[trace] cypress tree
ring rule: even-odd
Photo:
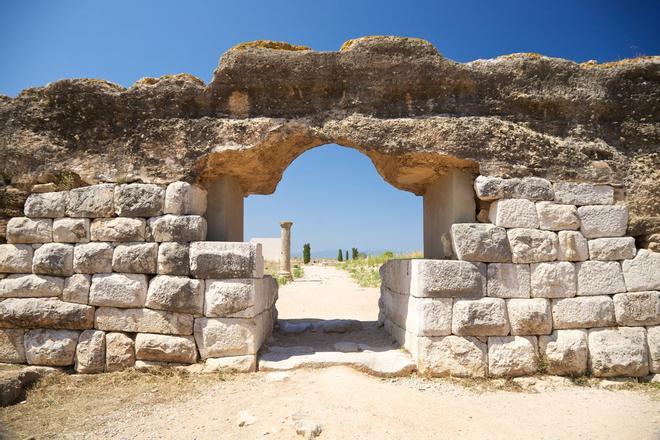
[[[343,261],[343,253],[341,249],[339,249],[338,252],[338,261],[341,262]]]
[[[348,250],[346,250],[345,255],[345,260],[348,261],[349,259],[349,254]]]
[[[352,259],[354,260],[358,259],[359,256],[358,249],[354,247],[353,249],[352,247]]]
[[[305,243],[303,247],[303,260],[304,264],[308,264],[310,262],[311,258],[311,247],[309,243]]]

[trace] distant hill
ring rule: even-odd
[[[337,258],[338,249],[328,250],[323,250],[317,251],[312,248],[311,257],[313,259],[333,259]],[[359,249],[359,252],[364,253],[368,255],[380,255],[387,251],[391,251],[395,253],[408,253],[414,251],[406,250],[383,249],[365,250]],[[302,258],[302,252],[293,252],[292,255],[295,258]],[[351,248],[347,249],[342,249],[344,253],[348,250],[350,255]]]

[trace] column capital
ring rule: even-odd
[[[291,228],[291,227],[293,223],[292,221],[281,221],[280,224],[281,227],[287,229]]]

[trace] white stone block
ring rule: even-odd
[[[206,239],[207,225],[205,218],[197,215],[190,215],[180,216],[167,214],[163,216],[149,218],[148,223],[154,241],[159,242],[166,242],[170,241],[177,242],[201,241]]]
[[[155,274],[157,270],[158,243],[127,243],[117,245],[114,250],[112,261],[112,267],[113,271],[123,273],[132,273]]]
[[[47,243],[52,241],[52,219],[32,219],[25,217],[15,217],[8,220],[6,228],[6,239],[8,243]]]
[[[476,338],[468,336],[465,337],[450,335],[442,337],[425,337],[419,338],[418,359],[417,359],[419,371],[432,376],[475,377],[485,377],[487,373],[487,344],[480,341]]]
[[[32,274],[14,274],[8,276],[0,281],[0,298],[18,298],[41,297],[58,297],[62,295],[63,283],[63,278]]]
[[[553,300],[552,308],[553,322],[554,329],[586,329],[594,327],[601,327],[614,326],[615,322],[614,305],[611,297],[607,296],[586,296]]]
[[[508,228],[539,228],[539,221],[534,203],[525,199],[503,199],[494,201],[490,206],[489,215],[490,221],[496,226]]]
[[[116,186],[114,192],[114,204],[115,212],[118,216],[125,217],[149,217],[161,215],[163,211],[165,199],[165,189],[157,185],[149,184],[131,183]]]
[[[200,186],[178,181],[168,185],[165,198],[165,214],[188,215],[205,215],[207,204],[207,193],[205,189]]]
[[[552,203],[552,202],[543,201],[535,203],[539,221],[540,229],[556,231],[563,230],[575,230],[579,228],[580,224],[580,220],[578,216],[577,209],[574,205],[565,205]]]
[[[106,363],[106,372],[120,371],[135,366],[135,350],[134,341],[124,333],[112,332],[106,334],[106,353],[105,357]]]
[[[405,330],[415,336],[443,336],[451,334],[452,308],[452,298],[419,298],[408,295],[402,295],[391,291],[385,287],[381,287],[382,304],[386,317]]]
[[[454,300],[452,322],[452,333],[456,335],[465,336],[503,336],[508,334],[510,330],[505,301],[499,298],[484,298],[477,300],[458,299]]]
[[[503,337],[488,337],[488,370],[490,376],[501,377],[512,377],[536,374],[538,367],[538,351],[537,338],[528,336],[505,336]]]
[[[53,275],[60,276],[70,276],[74,273],[73,268],[73,258],[74,248],[71,244],[51,243],[46,243],[34,251],[32,270],[35,274]]]
[[[413,296],[420,297],[442,297],[475,298],[485,296],[487,283],[487,266],[482,263],[442,260],[417,260],[411,260],[409,291],[399,293],[409,293]]]
[[[261,254],[261,246],[244,242],[192,242],[189,249],[191,274],[195,277],[205,279],[211,278],[216,279],[243,278],[263,278],[263,258]]]
[[[18,364],[27,362],[24,345],[24,329],[0,329],[0,362]]]
[[[646,376],[649,371],[649,361],[646,342],[646,329],[639,327],[618,327],[620,328],[590,329],[588,339],[591,373],[597,377],[630,376]]]
[[[159,245],[157,261],[157,274],[171,275],[188,276],[189,274],[189,246],[187,243],[171,242],[164,242]]]
[[[505,229],[488,224],[468,223],[458,223],[451,226],[452,247],[459,260],[481,262],[511,262],[511,251]]]
[[[585,205],[610,205],[614,203],[614,192],[612,187],[608,185],[603,185],[584,183],[572,183],[556,182],[554,186],[555,201],[562,204]]]
[[[53,237],[53,241],[61,243],[86,243],[90,241],[90,220],[86,218],[56,218],[53,222],[53,228],[52,233]]]
[[[530,298],[530,266],[526,264],[496,263],[488,264],[488,277],[487,286],[488,296],[502,298]]]
[[[89,293],[91,282],[91,276],[83,274],[75,274],[64,280],[64,287],[62,293],[62,301],[84,304],[88,304],[89,298]]]
[[[656,325],[660,324],[660,292],[654,291],[646,292],[634,292],[617,294],[613,297],[616,320],[619,325],[626,326],[637,326]]]
[[[207,279],[205,287],[204,315],[208,317],[228,317],[240,313],[251,312],[251,315],[241,317],[252,317],[262,312],[266,307],[265,298],[259,298],[261,296],[265,296],[263,281],[260,279],[237,279],[221,280]],[[264,300],[260,311],[255,307],[259,299]]]
[[[649,366],[650,372],[656,374],[660,373],[660,326],[647,327],[647,343],[649,351]]]
[[[539,352],[546,366],[546,373],[554,375],[569,376],[578,376],[586,374],[588,365],[588,331],[576,329],[574,330],[556,330],[550,336],[539,336]]]
[[[636,252],[635,239],[632,237],[621,237],[619,238],[601,238],[590,240],[588,241],[590,259],[595,260],[601,260],[606,261],[630,259],[634,258]]]
[[[168,335],[140,333],[136,335],[135,342],[136,359],[141,360],[163,362],[188,363],[195,363],[197,360],[197,350],[193,336],[172,336]]]
[[[566,298],[575,296],[577,292],[576,273],[574,265],[569,262],[546,262],[531,264],[531,296],[537,298]]]
[[[507,300],[507,307],[508,317],[510,322],[512,335],[546,335],[551,333],[552,329],[552,320],[550,304],[549,300],[542,298],[537,298],[533,299],[511,299]]]
[[[106,351],[105,342],[105,332],[97,330],[85,330],[80,335],[76,349],[75,364],[75,368],[76,372],[85,374],[96,373],[102,373],[105,369],[105,355]]]
[[[112,217],[114,214],[114,185],[110,184],[101,184],[85,187],[72,189],[69,193],[67,204],[66,215],[69,217],[78,217],[97,218]]]
[[[556,233],[549,231],[543,231],[535,229],[509,229],[507,233],[512,251],[512,259],[513,263],[535,263],[555,260],[557,256],[558,239]]]
[[[51,218],[64,217],[68,198],[68,192],[48,192],[46,193],[34,193],[29,195],[24,206],[24,212],[26,217],[35,218]]]
[[[93,242],[95,243],[76,244],[74,248],[73,268],[76,273],[90,274],[103,273],[108,273],[112,272],[113,247],[107,243]]]
[[[111,274],[97,274],[92,277],[92,281],[90,289],[89,300],[90,305],[112,307],[130,308],[144,306],[146,299],[148,284],[146,275],[134,274],[123,274],[113,273]]]
[[[74,364],[74,359],[78,338],[80,332],[71,330],[29,329],[25,334],[25,351],[28,364],[34,365],[55,366],[69,366]]]
[[[645,249],[640,249],[634,259],[623,261],[622,265],[625,284],[628,291],[639,291],[660,290],[660,253],[653,252]]]
[[[32,246],[24,244],[0,244],[0,273],[31,273],[32,267],[33,250]]]
[[[620,263],[616,261],[587,261],[576,264],[577,271],[578,295],[602,295],[620,293],[626,291]]]
[[[628,221],[628,210],[626,206],[620,205],[615,205],[611,206],[583,206],[577,209],[581,222],[580,230],[586,238],[617,237],[625,235]]]
[[[558,246],[557,259],[560,261],[569,261],[573,262],[584,261],[590,258],[589,257],[588,242],[580,232],[574,231],[558,231]]]
[[[94,322],[95,328],[107,331],[115,331],[135,333],[153,333],[166,334],[189,335],[193,334],[193,316],[189,314],[185,314],[161,311],[142,308],[132,309],[127,309],[107,307],[99,307],[96,311]]]
[[[159,275],[155,277],[150,281],[145,306],[153,309],[201,315],[204,310],[204,281],[178,276]]]
[[[10,298],[0,302],[0,328],[49,328],[72,329],[88,329],[93,327],[94,313],[94,307],[78,304],[64,302],[54,298]]]
[[[121,242],[130,242],[145,241],[146,237],[146,220],[141,218],[133,218],[122,217],[118,218],[101,218],[93,220],[90,228],[92,241]]]
[[[257,355],[245,355],[243,356],[233,356],[218,358],[210,358],[206,359],[203,372],[208,373],[212,372],[243,373],[252,372],[256,371],[257,365]]]
[[[194,335],[202,360],[211,357],[217,357],[256,354],[259,348],[260,333],[261,329],[258,328],[258,318],[249,319],[245,318],[196,318],[194,325]]]

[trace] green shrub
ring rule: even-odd
[[[341,249],[339,249],[338,252],[338,258],[337,258],[339,262],[342,262],[343,260],[343,253]]]
[[[305,243],[303,247],[303,262],[304,264],[308,264],[310,262],[311,258],[311,247],[309,243]]]

